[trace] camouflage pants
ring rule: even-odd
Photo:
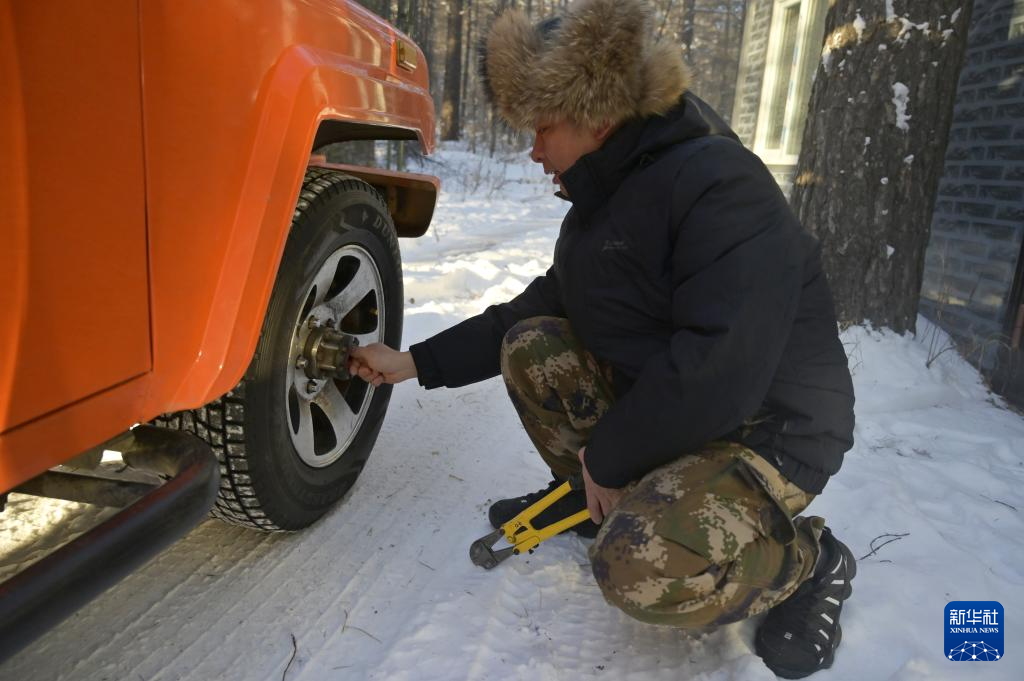
[[[762,457],[736,443],[715,442],[652,471],[627,487],[619,504],[606,518],[589,552],[595,577],[607,601],[640,621],[697,630],[734,622],[761,613],[788,597],[812,573],[819,551],[818,539],[825,521],[816,517],[795,517],[814,499],[786,479]],[[540,455],[559,478],[580,471],[577,451],[587,443],[592,429],[614,400],[610,372],[582,347],[565,319],[539,316],[516,324],[505,337],[501,353],[501,369],[512,401]]]

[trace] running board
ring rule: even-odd
[[[219,485],[219,464],[208,444],[191,434],[149,426],[139,426],[131,431],[132,437],[121,456],[128,465],[157,474],[166,479],[164,483],[94,528],[0,584],[0,664],[8,658],[153,557],[204,519],[214,503]]]

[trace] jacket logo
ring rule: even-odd
[[[626,251],[631,248],[627,242],[620,240],[606,240],[603,245],[602,252],[611,251]]]

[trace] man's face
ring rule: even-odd
[[[568,194],[560,178],[561,174],[573,165],[582,156],[600,148],[610,132],[610,126],[605,126],[595,131],[563,119],[555,122],[546,122],[538,125],[535,131],[535,139],[530,156],[534,162],[542,164],[546,174],[553,174],[553,182],[559,186],[563,193]]]

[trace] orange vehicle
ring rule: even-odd
[[[423,54],[411,40],[354,3],[338,0],[130,0],[25,2],[0,0],[0,367],[0,508],[11,491],[125,507],[108,521],[0,585],[0,660],[199,523],[210,510],[224,520],[264,530],[296,530],[316,521],[353,484],[374,445],[391,392],[346,375],[346,356],[353,343],[400,343],[403,295],[398,237],[419,237],[429,225],[439,184],[433,177],[314,162],[316,150],[330,143],[359,140],[411,140],[432,151],[435,122]],[[105,449],[123,453],[118,470],[101,462]]]

